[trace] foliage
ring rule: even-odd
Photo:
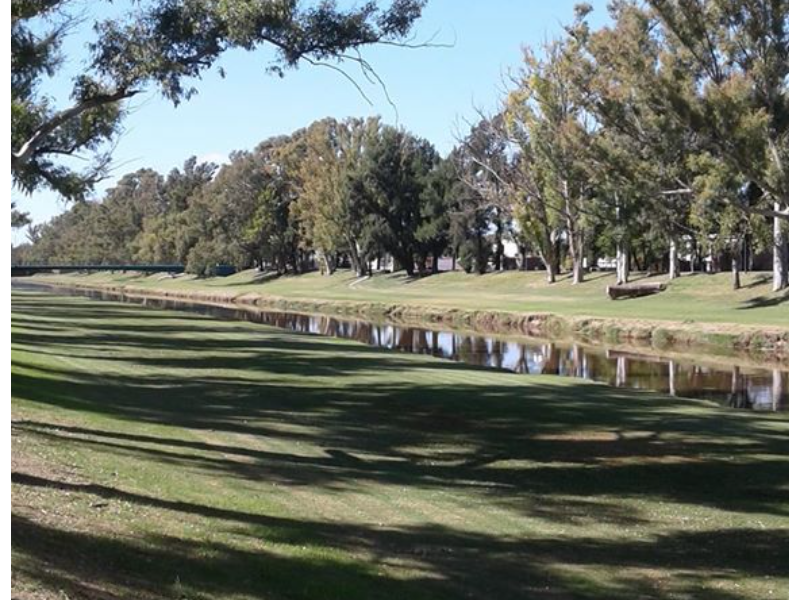
[[[402,45],[420,15],[425,0],[395,0],[383,9],[373,2],[340,9],[330,0],[308,5],[295,0],[259,1],[159,0],[138,4],[119,15],[92,23],[96,38],[90,45],[89,68],[73,78],[72,104],[60,110],[40,88],[43,81],[59,72],[64,62],[60,49],[65,36],[80,23],[65,0],[12,0],[11,11],[12,88],[11,101],[11,166],[14,185],[27,193],[47,186],[68,199],[82,199],[105,174],[112,156],[107,144],[118,133],[124,112],[122,102],[153,86],[176,105],[196,93],[192,83],[213,66],[223,53],[232,49],[254,51],[266,46],[273,49],[269,70],[279,74],[304,62],[356,60],[366,73],[372,68],[361,59],[350,56],[348,50],[379,43]],[[75,171],[66,157],[90,156],[90,167]]]

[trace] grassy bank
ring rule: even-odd
[[[729,600],[788,595],[788,416],[725,411],[702,403],[644,393],[633,393],[572,380],[482,371],[421,356],[393,354],[339,340],[308,337],[242,322],[222,322],[187,314],[152,311],[136,306],[19,292],[12,295],[12,472],[14,594],[19,597],[150,598],[706,598]]]
[[[605,296],[605,286],[614,282],[611,273],[591,273],[586,283],[575,287],[565,278],[553,285],[546,284],[541,273],[510,272],[477,276],[453,272],[415,280],[399,275],[379,275],[362,281],[343,271],[330,278],[312,274],[296,277],[269,278],[250,271],[225,278],[198,279],[188,275],[169,280],[162,275],[148,276],[103,273],[91,274],[42,275],[37,280],[98,287],[108,287],[136,292],[258,304],[287,309],[386,317],[406,322],[443,322],[450,326],[505,333],[572,337],[607,343],[633,342],[658,348],[689,347],[701,352],[726,353],[742,350],[757,356],[784,358],[788,355],[789,292],[772,293],[768,275],[753,273],[743,275],[743,288],[732,292],[728,274],[708,275],[687,275],[670,283],[667,291],[650,297],[612,301]],[[648,277],[647,282],[664,278]]]

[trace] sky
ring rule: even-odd
[[[124,174],[147,166],[163,173],[180,166],[189,156],[220,163],[234,150],[250,149],[269,136],[289,133],[320,118],[379,115],[386,124],[399,125],[431,141],[443,155],[452,148],[459,131],[464,132],[476,116],[476,109],[490,111],[499,105],[508,74],[518,70],[522,62],[522,47],[535,48],[559,36],[562,26],[571,22],[573,2],[569,0],[430,0],[415,28],[416,43],[430,39],[447,47],[401,48],[387,46],[367,48],[362,53],[384,81],[391,103],[385,99],[383,89],[366,81],[355,69],[349,69],[368,97],[334,70],[307,65],[287,72],[283,78],[264,72],[273,55],[267,47],[250,53],[238,51],[225,55],[219,64],[227,73],[223,80],[213,69],[195,84],[197,95],[176,107],[153,91],[134,97],[114,152],[114,166],[109,178],[97,187],[98,198]],[[88,54],[84,46],[92,38],[88,27],[95,18],[113,14],[110,4],[85,1],[80,5],[87,27],[74,33],[63,47],[67,59],[63,71],[43,89],[63,105],[67,101],[72,77],[81,70]],[[54,194],[43,190],[27,197],[12,189],[12,196],[36,223],[46,221],[69,207]],[[601,27],[607,20],[604,0],[595,0],[590,24]],[[14,243],[24,242],[24,231],[11,232]]]

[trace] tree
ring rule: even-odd
[[[196,241],[189,236],[185,210],[189,207],[190,199],[212,180],[218,168],[215,163],[198,163],[196,157],[192,156],[184,162],[182,170],[176,168],[171,170],[161,184],[159,210],[144,217],[139,234],[134,241],[135,251],[134,259],[138,262],[161,264],[184,264],[189,251]]]
[[[697,191],[691,207],[691,222],[705,238],[707,246],[713,254],[726,254],[730,257],[732,278],[732,287],[735,291],[741,287],[740,278],[742,249],[746,239],[750,239],[756,246],[764,246],[769,236],[765,216],[749,214],[740,210],[729,198],[737,198],[736,202],[747,202],[745,196],[754,191],[743,175],[735,167],[719,161],[712,154],[704,153],[696,157],[693,163],[698,173],[694,178],[694,184]]]
[[[502,270],[504,260],[503,236],[510,228],[510,211],[508,193],[510,174],[507,138],[500,133],[503,117],[500,113],[492,118],[483,116],[471,129],[470,133],[461,141],[460,154],[460,169],[462,181],[472,189],[481,201],[480,206],[474,205],[470,208],[472,217],[478,217],[478,211],[484,214],[473,224],[477,225],[475,232],[481,229],[479,222],[486,218],[494,231],[494,256],[495,270]],[[480,240],[479,245],[483,246],[484,240]],[[483,272],[483,268],[477,271]]]
[[[340,122],[330,119],[312,124],[306,132],[306,154],[301,166],[300,178],[302,182],[302,190],[294,206],[306,235],[322,259],[327,275],[335,271],[335,257],[340,250],[349,255],[351,265],[359,277],[367,275],[367,263],[364,253],[364,240],[362,236],[367,215],[367,192],[363,179],[365,175],[365,156],[371,140],[377,135],[379,124],[377,118],[367,119],[350,119]]]
[[[188,235],[196,240],[186,257],[188,271],[211,275],[216,267],[221,264],[231,265],[239,269],[250,267],[260,260],[257,240],[247,233],[270,180],[269,173],[260,157],[252,152],[238,151],[231,154],[230,163],[222,166],[212,181],[198,189],[190,198],[188,207],[184,213]]]
[[[617,283],[627,283],[632,247],[635,240],[649,239],[669,247],[671,278],[679,275],[678,248],[687,230],[684,224],[688,213],[688,195],[663,192],[682,187],[686,172],[686,160],[695,147],[692,135],[674,115],[653,108],[661,93],[658,85],[661,45],[650,33],[653,27],[653,17],[634,3],[617,2],[609,6],[613,24],[587,35],[584,13],[579,13],[577,22],[566,31],[585,47],[575,83],[580,89],[584,106],[598,125],[590,157],[597,196],[603,199],[603,211],[612,217],[603,220],[602,242],[613,242],[613,248],[603,247],[617,256]]]
[[[788,286],[788,234],[789,198],[789,0],[648,0],[662,29],[653,32],[664,40],[663,65],[664,90],[660,104],[662,110],[670,110],[703,139],[709,154],[738,171],[744,178],[758,186],[762,193],[756,204],[741,203],[736,196],[724,198],[725,202],[746,213],[769,216],[774,219],[774,256],[773,289],[778,290]],[[684,83],[689,77],[691,85]]]
[[[278,136],[260,143],[254,152],[268,176],[266,186],[261,192],[256,202],[256,207],[245,228],[244,235],[248,243],[253,245],[259,266],[263,270],[269,265],[279,274],[286,274],[290,269],[295,273],[300,273],[303,269],[299,254],[300,228],[296,218],[292,213],[292,207],[296,199],[283,159],[283,151],[290,143],[289,136]]]
[[[507,101],[509,127],[521,149],[520,159],[529,163],[523,167],[529,176],[522,180],[526,187],[520,198],[524,203],[532,197],[547,210],[542,211],[534,204],[524,217],[538,219],[539,232],[533,233],[541,248],[545,248],[545,229],[551,229],[551,220],[548,213],[556,212],[561,218],[567,238],[572,267],[574,285],[583,281],[588,229],[593,212],[591,205],[595,194],[590,150],[595,138],[595,123],[586,110],[581,93],[582,86],[576,84],[586,35],[585,25],[581,25],[582,34],[546,45],[543,49],[543,57],[538,59],[530,49],[525,51],[525,65]],[[585,8],[578,8],[579,18],[585,14]]]
[[[217,2],[202,0],[154,0],[113,18],[93,23],[97,38],[90,46],[89,69],[73,79],[72,105],[58,109],[40,90],[41,81],[57,73],[63,64],[60,48],[65,37],[78,21],[69,14],[66,0],[11,0],[12,98],[11,168],[14,185],[28,193],[47,186],[67,198],[83,198],[106,172],[112,156],[107,144],[118,132],[125,111],[121,103],[153,86],[176,105],[197,92],[191,83],[212,67],[223,53],[232,49],[255,50],[265,46],[274,50],[269,70],[280,74],[303,63],[340,68],[326,61],[359,63],[368,78],[375,72],[358,54],[359,47],[372,44],[403,45],[426,0],[394,0],[383,10],[374,2],[340,10],[332,0],[308,6],[295,0]],[[89,167],[81,171],[74,170],[67,159],[78,155],[92,157]]]
[[[451,234],[455,253],[462,268],[468,273],[484,274],[487,270],[491,251],[487,238],[490,227],[490,216],[480,195],[471,188],[462,183],[458,200],[457,208],[451,215]]]
[[[406,271],[408,275],[414,275],[415,269],[422,271],[429,251],[416,235],[424,221],[420,200],[424,194],[428,177],[438,160],[435,149],[428,141],[418,138],[403,130],[384,125],[371,140],[365,155],[365,173],[364,182],[368,211],[382,221],[385,227],[384,246]]]
[[[421,203],[421,221],[415,233],[416,239],[421,245],[424,253],[432,256],[432,273],[438,273],[438,260],[452,243],[451,228],[451,214],[458,209],[459,189],[462,185],[459,178],[456,165],[452,156],[438,162],[428,175],[424,190],[420,199]]]

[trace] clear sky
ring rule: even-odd
[[[384,98],[383,91],[364,80],[354,69],[350,69],[368,96],[371,104],[341,75],[329,69],[307,66],[288,72],[282,79],[264,72],[272,54],[266,49],[251,53],[237,52],[226,55],[220,64],[227,73],[223,80],[212,70],[195,85],[199,94],[177,108],[154,92],[131,100],[132,113],[124,120],[125,132],[118,141],[114,156],[115,168],[109,179],[99,186],[99,194],[123,174],[147,166],[165,173],[192,155],[220,163],[232,150],[249,149],[268,136],[290,132],[326,115],[334,117],[380,115],[386,123],[397,123],[430,140],[443,155],[453,147],[455,132],[475,117],[475,107],[490,110],[497,106],[502,92],[504,75],[520,67],[522,46],[536,47],[560,34],[561,26],[572,21],[572,0],[430,0],[416,28],[416,41],[423,41],[435,35],[436,42],[454,45],[446,48],[409,49],[390,47],[365,48],[363,55],[383,78],[398,114]],[[49,85],[48,92],[57,98],[66,98],[70,89],[69,76],[80,69],[90,33],[78,31],[64,47],[68,60],[64,73]],[[66,205],[53,194],[43,191],[27,197],[12,191],[22,210],[28,211],[37,223],[64,211]],[[109,4],[84,1],[83,10],[89,23],[98,10],[109,13]],[[596,27],[606,22],[605,0],[596,0],[591,22]],[[14,234],[15,242],[24,240],[24,232]]]

